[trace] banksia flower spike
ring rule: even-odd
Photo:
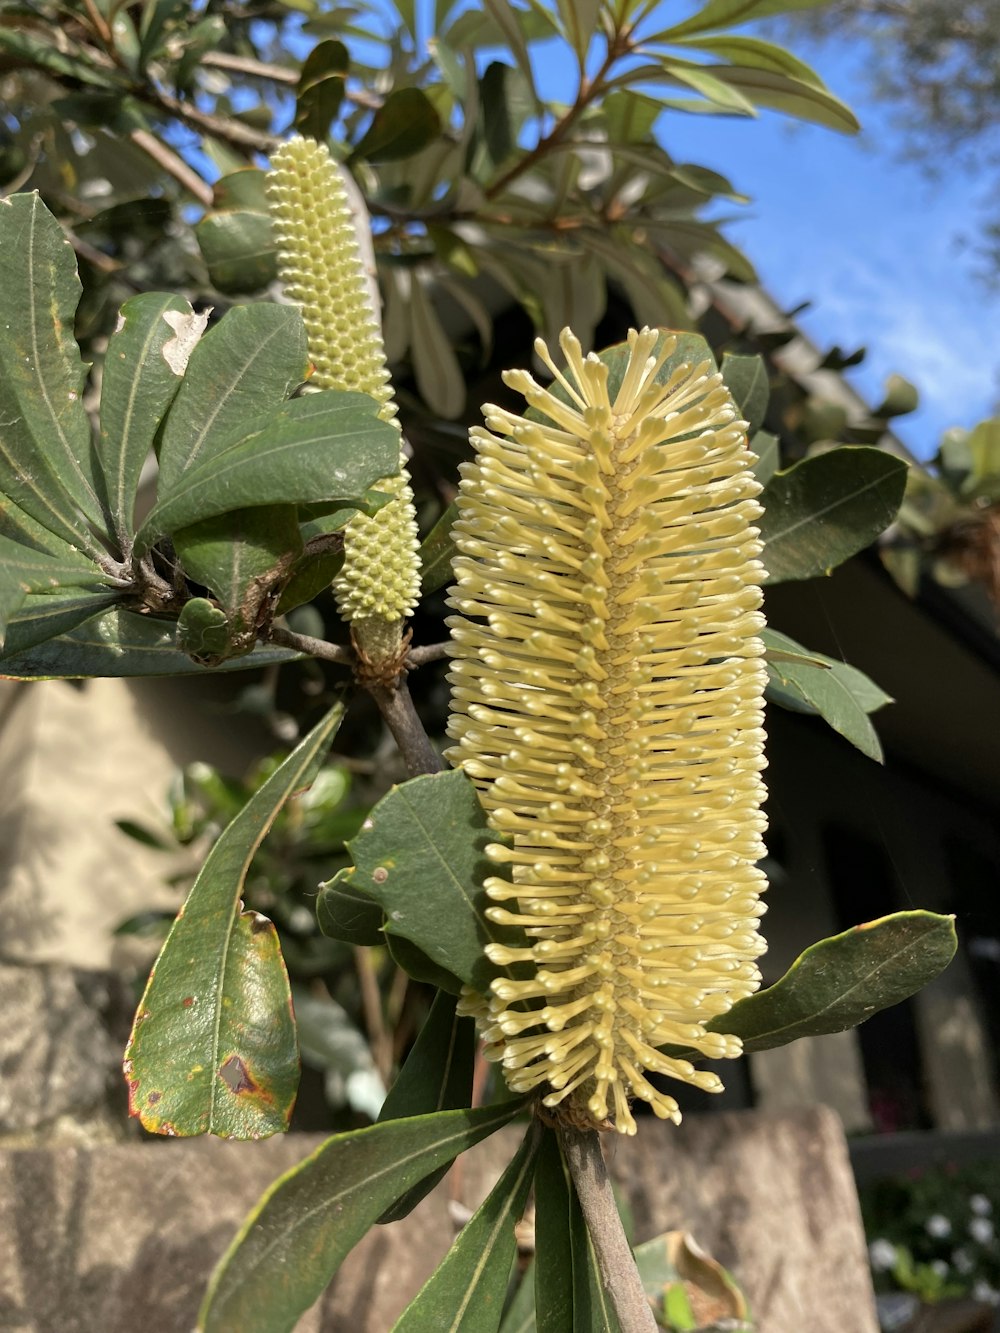
[[[485,881],[492,921],[521,928],[523,947],[492,943],[486,953],[501,972],[479,1012],[489,1048],[514,1092],[540,1091],[544,1104],[576,1125],[636,1131],[629,1099],[643,1099],[659,1117],[680,1120],[677,1102],[650,1084],[644,1071],[667,1075],[709,1091],[722,1090],[717,1076],[656,1049],[671,1044],[713,1058],[738,1056],[741,1043],[704,1026],[757,988],[762,845],[763,689],[760,540],[753,524],[760,512],[744,424],[712,363],[681,362],[673,335],[631,331],[621,383],[566,330],[559,339],[568,367],[559,372],[540,339],[534,347],[557,381],[549,392],[520,370],[504,377],[532,409],[529,417],[486,405],[486,428],[472,430],[477,458],[462,471],[453,590],[451,760],[475,780],[492,827],[509,839],[487,849],[501,873]]]
[[[381,403],[380,418],[394,422],[396,414],[377,311],[373,308],[348,197],[340,172],[325,146],[308,139],[294,138],[275,151],[266,183],[285,292],[302,310],[314,372],[310,382],[318,388],[364,391]],[[376,668],[384,664],[390,672],[401,656],[403,623],[418,602],[420,582],[416,520],[408,473],[402,456],[399,475],[380,481],[375,488],[393,497],[374,516],[355,515],[344,529],[344,564],[333,585],[340,613],[351,625],[355,644]]]

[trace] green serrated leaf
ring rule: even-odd
[[[274,925],[255,912],[243,911],[240,897],[252,858],[290,795],[311,782],[343,717],[344,707],[338,704],[319,722],[241,809],[213,846],[155,963],[138,1009],[126,1054],[125,1072],[129,1087],[130,1110],[149,1132],[182,1136],[205,1134],[244,1139],[264,1137],[287,1130],[298,1082],[299,1064],[289,985]]]
[[[379,404],[366,394],[335,390],[327,390],[292,400],[275,411],[246,438],[190,467],[164,489],[137,537],[137,546],[147,545],[160,533],[171,533],[222,513],[269,504],[324,505],[329,509],[365,506],[365,492],[381,478],[393,475],[399,467],[399,437],[396,427],[378,418]]]
[[[265,303],[234,308],[193,347],[184,372],[184,380],[166,420],[159,452],[160,469],[159,498],[169,495],[183,474],[261,430],[262,422],[280,407],[306,376],[308,365],[306,337],[300,313],[295,307]]]
[[[871,447],[840,447],[804,460],[773,475],[760,498],[765,510],[759,525],[765,549],[762,557],[772,583],[793,579],[805,579],[824,574],[870,544],[893,520],[902,501],[908,472],[907,463],[891,454]]]
[[[157,431],[182,382],[189,347],[185,341],[200,324],[186,300],[169,294],[149,292],[133,297],[121,307],[118,327],[109,341],[103,369],[98,449],[105,478],[109,510],[122,555],[128,557],[134,528],[134,511],[141,470],[152,448]]]
[[[380,903],[386,915],[386,933],[412,942],[436,964],[475,989],[485,991],[496,972],[482,952],[489,940],[510,939],[510,931],[489,921],[485,914],[488,903],[482,884],[492,871],[483,851],[498,839],[488,826],[473,785],[459,769],[415,778],[392,789],[373,809],[360,834],[348,844],[356,869],[353,882]]]
[[[369,1128],[335,1136],[269,1188],[216,1269],[199,1316],[200,1333],[230,1333],[234,1329],[266,1328],[269,1333],[291,1333],[300,1315],[316,1301],[348,1253],[386,1208],[428,1173],[501,1128],[517,1114],[524,1103],[516,1102],[474,1110],[454,1110],[412,1119],[383,1122]]]
[[[426,94],[417,87],[395,89],[376,111],[367,130],[351,154],[352,158],[376,162],[392,162],[412,157],[440,136],[442,126],[438,112]]]
[[[453,502],[444,512],[420,546],[419,555],[421,566],[421,589],[424,595],[435,591],[449,582],[452,576],[452,561],[455,554],[455,546],[450,533],[458,512],[457,505]]]
[[[302,66],[296,93],[295,129],[303,136],[325,141],[342,103],[350,60],[348,49],[338,40],[328,39],[317,44],[309,54]]]
[[[0,289],[3,293],[4,317],[0,336],[0,492],[49,532],[96,558],[103,551],[92,531],[106,528],[102,480],[96,468],[91,443],[91,429],[83,403],[85,369],[72,333],[81,290],[73,250],[59,225],[34,192],[0,199]]]
[[[871,921],[809,946],[779,982],[738,1003],[725,1015],[711,1021],[709,1029],[741,1037],[746,1053],[770,1049],[805,1037],[841,1032],[859,1024],[880,1010],[902,1002],[940,974],[952,959],[958,946],[953,917],[923,911],[905,911]]]
[[[387,1095],[379,1117],[380,1121],[406,1118],[466,1106],[471,1100],[477,1037],[474,1020],[456,1014],[457,997],[439,990],[415,1044]],[[445,1166],[439,1168],[399,1198],[378,1220],[383,1224],[403,1219],[433,1189],[449,1168]]]
[[[497,1333],[502,1317],[510,1267],[516,1252],[515,1225],[523,1215],[532,1181],[532,1173],[542,1131],[538,1121],[533,1121],[518,1151],[483,1204],[464,1227],[441,1264],[393,1326],[393,1333],[426,1333],[431,1328],[447,1333]]]
[[[748,422],[750,437],[754,436],[762,426],[767,408],[770,392],[767,370],[762,357],[756,356],[737,355],[726,352],[723,357],[720,368],[723,380],[733,397],[743,417]]]
[[[96,614],[92,598],[65,601],[48,596],[27,598],[25,606],[8,628],[5,653],[0,654],[0,675],[13,679],[168,676],[186,675],[205,671],[177,647],[174,622],[141,615],[97,601]],[[243,670],[296,660],[300,655],[290,650],[261,646],[248,656],[223,662],[216,671]]]

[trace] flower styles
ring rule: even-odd
[[[541,339],[534,347],[557,381],[546,391],[525,371],[504,376],[532,410],[529,417],[487,405],[484,428],[472,430],[477,459],[463,467],[451,603],[453,706],[448,757],[475,781],[492,827],[509,839],[487,850],[502,873],[487,879],[488,918],[523,931],[523,946],[487,945],[499,975],[480,1015],[491,1055],[500,1060],[512,1091],[543,1091],[543,1103],[578,1124],[636,1132],[629,1099],[645,1099],[659,1117],[680,1120],[676,1101],[650,1084],[644,1071],[667,1075],[709,1091],[722,1090],[717,1076],[656,1049],[669,1044],[713,1058],[738,1056],[740,1040],[705,1028],[759,985],[761,890],[764,684],[757,492],[744,424],[711,361],[680,361],[674,335],[630,331],[621,382],[614,389],[608,366],[565,329],[559,340],[568,368],[560,372]]]
[[[320,388],[366,392],[381,404],[380,418],[394,422],[396,415],[377,312],[373,306],[347,192],[340,170],[323,144],[296,136],[275,151],[266,183],[283,281],[288,297],[301,307],[314,372],[310,383]],[[376,489],[393,497],[373,517],[357,513],[344,528],[344,565],[333,583],[341,615],[351,623],[356,644],[373,662],[390,661],[401,653],[402,624],[419,600],[420,579],[416,520],[408,473],[402,458],[398,475],[378,482]]]

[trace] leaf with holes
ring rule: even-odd
[[[308,734],[243,807],[215,843],[156,961],[137,1012],[124,1063],[132,1113],[152,1133],[185,1136],[207,1133],[241,1139],[259,1138],[286,1131],[295,1097],[299,1068],[289,985],[274,926],[258,913],[243,911],[240,896],[252,858],[290,795],[313,780],[345,711],[339,704]]]
[[[504,1126],[523,1108],[523,1101],[475,1110],[456,1110],[410,1119],[384,1122],[359,1131],[336,1135],[270,1187],[217,1267],[199,1315],[200,1333],[230,1333],[234,1329],[266,1329],[268,1333],[290,1333],[301,1316],[319,1297],[349,1252],[388,1206],[429,1173]]]
[[[159,454],[160,469],[159,496],[169,494],[185,472],[193,469],[259,430],[262,420],[277,410],[305,378],[308,368],[306,334],[297,308],[264,303],[234,308],[194,346],[187,361],[182,384],[165,423]]]
[[[904,1001],[939,975],[954,957],[957,941],[953,917],[922,911],[905,911],[865,923],[808,947],[779,982],[737,1003],[729,1012],[709,1022],[709,1029],[741,1037],[746,1053],[767,1050],[806,1037],[842,1032],[863,1022],[877,1012]]]
[[[109,341],[102,374],[100,429],[98,448],[104,473],[109,508],[121,555],[128,556],[134,531],[134,512],[141,471],[148,457],[163,417],[181,386],[187,361],[204,325],[204,319],[194,315],[187,301],[169,294],[150,292],[135,296],[121,307],[118,326]]]
[[[445,1258],[393,1326],[392,1333],[420,1333],[439,1328],[450,1333],[496,1333],[502,1317],[510,1269],[516,1253],[515,1226],[523,1214],[532,1181],[532,1172],[543,1128],[537,1120],[533,1121],[521,1146],[482,1205],[463,1228]]]

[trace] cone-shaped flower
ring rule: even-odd
[[[502,873],[485,881],[493,921],[522,928],[524,947],[486,946],[499,971],[482,1018],[489,1047],[514,1091],[537,1090],[574,1123],[635,1132],[629,1099],[643,1098],[661,1118],[680,1119],[676,1101],[650,1085],[644,1070],[668,1075],[710,1091],[722,1090],[718,1077],[656,1049],[671,1044],[714,1058],[739,1055],[740,1041],[704,1028],[759,985],[761,858],[764,670],[756,493],[744,424],[712,363],[681,363],[673,335],[631,331],[621,383],[609,384],[609,368],[565,330],[559,341],[569,366],[558,372],[541,340],[535,349],[558,381],[548,392],[522,371],[504,377],[533,410],[529,417],[485,406],[486,429],[473,430],[477,459],[464,467],[456,525],[452,682],[451,759],[477,783],[492,826],[509,840],[488,850]]]
[[[380,418],[389,422],[396,417],[378,316],[373,308],[347,193],[338,168],[323,144],[295,137],[275,151],[266,183],[279,259],[279,269],[286,293],[302,310],[314,372],[310,382],[318,388],[365,392],[381,403]],[[418,602],[420,581],[416,521],[408,474],[402,458],[399,475],[379,482],[375,488],[393,496],[374,516],[356,515],[344,529],[344,564],[333,585],[340,613],[352,626],[356,644],[375,662],[391,661],[400,651],[403,622]]]

